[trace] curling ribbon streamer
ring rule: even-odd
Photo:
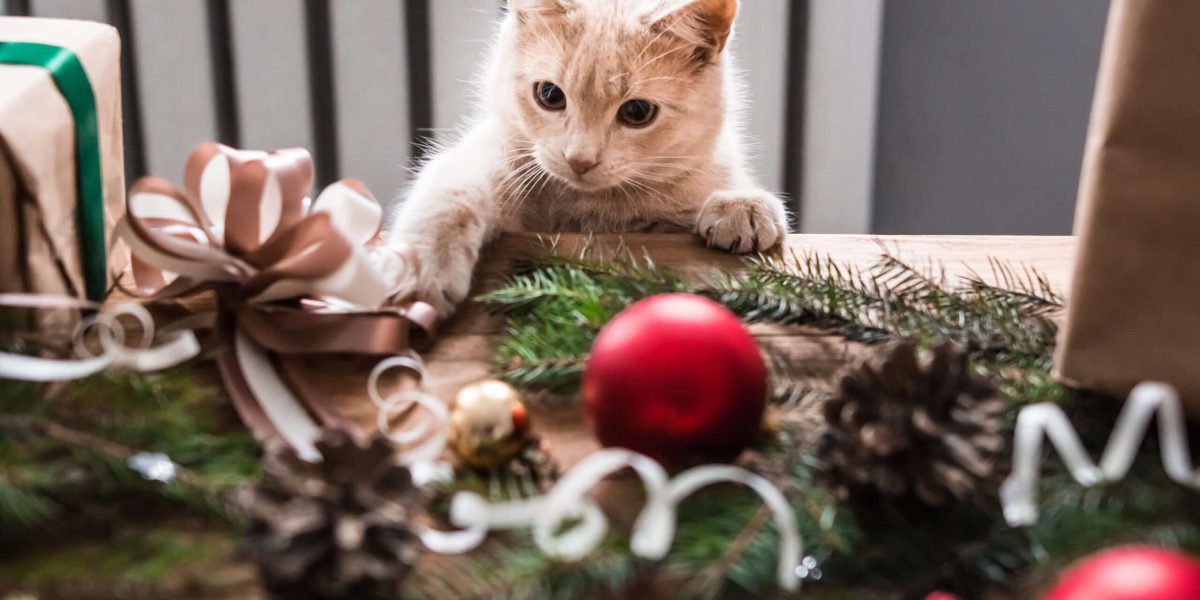
[[[0,295],[0,306],[46,309],[95,310],[99,311],[95,316],[84,320],[77,332],[74,347],[81,358],[74,360],[60,360],[0,352],[0,378],[44,382],[84,378],[109,367],[138,371],[157,371],[179,364],[197,355],[201,348],[193,332],[185,331],[168,334],[158,346],[151,346],[155,330],[151,314],[141,305],[129,303],[106,307],[90,302],[63,296],[9,293]],[[129,336],[121,320],[122,315],[135,319],[140,327],[140,342],[136,347],[125,344]],[[84,334],[94,326],[102,353],[95,355],[89,350],[83,340]]]
[[[449,481],[453,475],[451,467],[446,463],[439,461],[449,437],[450,417],[446,404],[435,396],[424,391],[420,387],[405,390],[384,396],[379,389],[379,381],[383,373],[393,369],[405,369],[416,376],[418,387],[426,375],[424,363],[416,353],[411,351],[386,359],[377,364],[368,378],[368,396],[377,408],[377,426],[379,431],[405,451],[401,453],[401,462],[409,466],[415,483],[420,486],[433,481]],[[426,419],[397,430],[390,426],[392,418],[406,413],[413,408],[421,408],[427,415]]]
[[[451,502],[450,520],[460,531],[448,532],[426,528],[420,531],[421,540],[430,550],[446,554],[467,552],[479,546],[490,531],[531,527],[536,544],[548,555],[566,560],[576,560],[592,552],[602,542],[608,526],[602,511],[587,494],[595,485],[612,473],[629,468],[639,476],[646,488],[648,499],[633,528],[631,550],[637,555],[654,561],[663,558],[669,550],[675,535],[678,504],[697,490],[716,483],[729,482],[742,484],[756,492],[773,512],[780,534],[781,549],[777,572],[778,586],[787,591],[798,590],[802,581],[797,571],[803,550],[802,541],[794,515],[784,495],[766,479],[744,469],[727,465],[707,465],[688,470],[671,479],[661,465],[645,455],[622,449],[603,449],[590,454],[561,478],[547,495],[493,505],[473,492],[459,492]],[[576,521],[570,528],[563,529],[569,521]]]
[[[77,199],[76,206],[80,252],[87,297],[93,301],[100,301],[106,292],[107,278],[102,165],[96,100],[94,90],[81,61],[70,49],[54,45],[26,42],[0,42],[0,63],[38,67],[47,71],[70,109],[74,122]]]
[[[1087,487],[1121,480],[1129,471],[1152,418],[1157,414],[1162,462],[1166,473],[1175,482],[1200,491],[1200,473],[1194,470],[1190,456],[1185,419],[1180,401],[1174,388],[1166,384],[1146,382],[1134,388],[1115,425],[1099,464],[1092,461],[1063,409],[1056,404],[1044,403],[1026,407],[1019,413],[1015,430],[1013,472],[1002,485],[1000,495],[1006,520],[1014,527],[1036,523],[1039,515],[1037,494],[1043,439],[1049,439],[1076,481]]]

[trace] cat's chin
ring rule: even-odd
[[[563,179],[567,186],[574,191],[585,193],[599,193],[614,189],[617,185],[607,184],[595,184],[583,181]]]
[[[564,176],[551,169],[546,169],[550,175],[573,191],[584,193],[599,193],[619,187],[619,182],[608,182],[602,183],[592,182],[573,177]]]

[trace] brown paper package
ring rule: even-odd
[[[1114,0],[1111,9],[1084,162],[1076,224],[1080,245],[1069,308],[1058,357],[1059,376],[1075,386],[1123,395],[1142,380],[1163,381],[1177,386],[1195,414],[1200,413],[1200,2],[1172,0]]]
[[[65,100],[46,71],[36,67],[0,65],[0,292],[26,292],[66,294],[82,297],[85,290],[76,220],[76,175],[74,121]],[[121,126],[120,41],[115,28],[100,23],[32,18],[0,18],[0,41],[53,44],[71,49],[83,64],[94,89],[97,103],[104,185],[105,224],[110,280],[128,264],[127,252],[122,244],[113,244],[112,230],[124,211],[124,168]]]

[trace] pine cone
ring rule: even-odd
[[[415,564],[423,547],[409,526],[424,510],[429,499],[413,485],[409,468],[396,463],[393,445],[384,437],[378,435],[362,446],[343,430],[326,430],[316,445],[324,459],[318,463],[304,462],[290,447],[280,444],[268,449],[261,478],[238,491],[237,501],[248,516],[244,544],[258,566],[264,584],[271,595],[282,599],[395,598],[398,584]]]
[[[548,493],[560,476],[559,466],[550,453],[548,444],[544,441],[533,437],[509,467],[510,474],[517,479],[530,481],[540,493]]]
[[[991,382],[970,372],[966,355],[954,343],[944,342],[922,357],[910,344],[896,345],[882,353],[882,361],[868,361],[844,374],[837,394],[823,406],[828,428],[818,444],[818,453],[826,466],[826,476],[843,499],[884,496],[888,500],[915,499],[926,505],[941,507],[953,501],[979,500],[986,496],[1005,445],[1002,416],[1006,403]]]

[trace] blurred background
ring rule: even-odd
[[[790,196],[799,231],[825,233],[999,234],[1065,234],[1071,231],[1078,178],[1108,4],[1102,0],[744,0],[734,44],[751,101],[750,130],[764,184]],[[150,173],[177,180],[190,147],[209,138],[248,148],[308,147],[314,151],[323,183],[346,175],[363,179],[383,201],[397,198],[423,138],[446,139],[469,108],[469,84],[503,8],[499,0],[0,0],[0,14],[90,19],[113,23],[122,31],[127,51],[124,56],[127,165],[130,178]]]

